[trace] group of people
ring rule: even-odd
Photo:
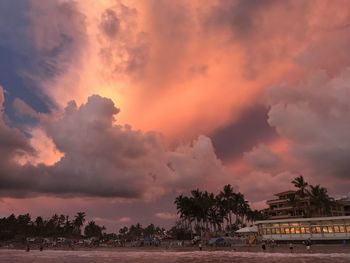
[[[271,239],[271,240],[264,241],[261,246],[263,252],[266,252],[266,250],[268,246],[273,249],[274,248],[276,247],[277,243],[276,244],[275,240]],[[307,252],[311,252],[311,241],[310,239],[306,239],[308,240],[303,241],[304,246],[305,245]],[[290,253],[293,253],[294,249],[294,245],[291,241],[289,244],[289,249]]]

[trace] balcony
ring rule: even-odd
[[[289,201],[286,199],[272,199],[274,200],[269,200],[265,202],[269,205],[271,205],[281,203],[285,203]]]
[[[279,211],[288,210],[292,211],[293,209],[293,207],[291,206],[283,206],[281,207],[277,207],[270,210],[275,211]]]

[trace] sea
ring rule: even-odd
[[[204,251],[189,252],[151,251],[63,251],[44,250],[42,252],[35,250],[28,252],[20,250],[0,250],[0,262],[3,263],[77,263],[151,263],[224,263],[289,263],[305,263],[309,262],[316,263],[350,263],[350,254],[335,253],[325,254],[308,254],[268,253],[261,252],[255,253],[248,252],[214,251],[208,252]]]

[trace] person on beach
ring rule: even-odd
[[[307,252],[310,253],[311,251],[311,240],[309,239],[305,241],[305,244]]]
[[[264,253],[266,250],[266,246],[265,242],[263,242],[261,247]]]
[[[202,243],[200,241],[199,246],[199,250],[202,251]]]
[[[293,243],[290,243],[289,245],[290,253],[293,253]]]
[[[30,251],[30,247],[28,243],[26,247],[26,252],[29,252]]]

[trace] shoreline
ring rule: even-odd
[[[350,245],[330,244],[323,244],[313,245],[310,252],[307,251],[304,245],[294,245],[292,253],[291,252],[287,244],[282,244],[272,248],[273,247],[268,247],[265,252],[262,250],[260,245],[244,246],[218,247],[203,247],[202,252],[219,252],[217,251],[232,252],[264,253],[269,254],[278,253],[293,254],[332,254],[337,253],[350,254]],[[199,248],[194,246],[184,247],[159,247],[145,246],[143,247],[76,247],[72,248],[64,247],[52,247],[44,248],[43,253],[46,251],[106,251],[113,252],[111,251],[120,252],[200,252]],[[25,249],[21,247],[0,247],[0,250],[16,250],[25,252]],[[39,248],[33,247],[30,251],[39,251]]]

